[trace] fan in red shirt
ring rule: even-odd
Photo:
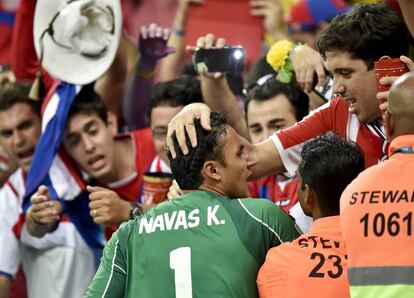
[[[355,6],[349,14],[338,16],[325,28],[318,41],[319,50],[326,61],[328,70],[333,74],[333,90],[338,96],[321,107],[290,128],[277,132],[270,138],[258,144],[253,145],[246,141],[245,148],[256,158],[256,163],[252,168],[251,180],[271,174],[287,171],[293,175],[298,165],[303,144],[321,134],[332,131],[357,143],[364,153],[366,168],[386,159],[387,143],[385,137],[385,132],[380,115],[373,62],[384,56],[397,57],[408,53],[408,32],[401,18],[384,3],[377,4],[363,4]],[[214,109],[230,113],[232,126],[242,135],[248,137],[246,126],[242,115],[237,109],[236,102],[232,100],[225,82],[225,77],[215,79],[206,78],[206,85],[219,100],[214,101]],[[190,125],[194,118],[201,118],[204,128],[209,128],[208,117],[211,108],[202,104],[193,104],[183,109],[170,123],[168,137],[175,131],[181,131],[184,126],[189,132],[191,144],[196,145]],[[215,41],[214,35],[210,34],[198,40],[197,47],[224,46],[225,42],[222,38]],[[179,133],[179,142],[184,153],[188,151],[184,133]],[[175,155],[171,138],[167,138],[167,143],[174,157]],[[413,61],[406,57],[402,59],[410,67]],[[213,99],[205,96],[205,102],[210,103]]]

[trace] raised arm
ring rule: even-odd
[[[119,120],[119,118],[121,115],[121,109],[122,99],[124,91],[124,87],[127,75],[127,42],[124,36],[121,36],[121,38],[117,52],[112,63],[110,67],[102,77],[97,80],[94,87],[96,92],[100,95],[108,110],[115,114]]]
[[[149,127],[145,116],[148,106],[148,102],[155,75],[155,70],[158,60],[172,53],[175,50],[167,46],[167,42],[170,32],[168,29],[162,28],[155,24],[151,24],[147,27],[142,27],[140,31],[139,44],[139,56],[134,70],[129,77],[127,83],[123,99],[123,115],[125,123],[130,130],[134,130]]]
[[[248,179],[250,181],[256,180],[256,179],[270,175],[282,173],[286,171],[281,158],[271,138],[257,144],[252,144],[246,140],[246,149],[252,157],[256,162],[250,169],[252,172]]]
[[[218,111],[224,114],[228,114],[230,116],[229,123],[240,135],[248,139],[249,137],[246,121],[237,103],[236,97],[232,92],[229,86],[225,75],[221,73],[201,73],[201,86],[204,102],[209,106],[211,110]],[[197,41],[197,47],[208,49],[213,47],[222,48],[226,42],[224,38],[218,38],[217,40],[213,34],[208,34],[204,37],[200,37]],[[190,52],[195,48],[189,47]]]
[[[36,0],[21,0],[17,9],[15,23],[13,29],[11,56],[11,62],[12,70],[17,81],[32,81],[36,78],[36,74],[39,69],[39,62],[36,53],[33,40],[33,24]],[[43,68],[42,70],[43,82],[45,90],[46,92],[52,87],[54,80]]]
[[[175,49],[175,53],[170,55],[161,61],[159,69],[158,80],[162,82],[168,81],[176,78],[179,74],[180,66],[184,63],[187,58],[187,54],[184,47],[184,43],[186,28],[188,9],[190,3],[201,4],[204,0],[179,0],[177,10],[173,21],[172,30],[171,34],[168,40],[168,46]]]

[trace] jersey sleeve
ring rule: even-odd
[[[12,191],[10,191],[6,184],[0,191],[0,212],[2,219],[2,223],[0,226],[0,274],[8,277],[12,279],[16,273],[21,263],[21,249],[19,243],[19,241],[13,231],[13,227],[18,219],[19,207],[17,203],[18,202]]]
[[[239,202],[252,220],[258,223],[262,226],[262,232],[267,250],[272,247],[277,246],[285,242],[289,242],[297,238],[300,234],[300,233],[296,226],[293,218],[284,212],[278,207],[270,201],[266,200],[244,199],[240,199]]]
[[[327,103],[311,113],[301,121],[297,123],[293,126],[285,130],[280,131],[276,133],[271,137],[281,158],[285,168],[292,176],[294,175],[300,160],[301,153],[304,143],[314,138],[319,135],[335,129],[336,118],[335,115],[339,104],[342,99],[337,98],[327,102]],[[342,120],[346,122],[346,118]]]
[[[126,281],[126,271],[125,244],[120,240],[120,236],[125,230],[121,227],[118,231],[113,234],[110,240],[105,247],[98,270],[87,291],[85,297],[109,297],[113,298],[118,297],[124,297]]]
[[[266,204],[263,214],[263,221],[268,224],[272,231],[271,235],[278,245],[282,243],[289,242],[299,237],[300,233],[300,229],[296,226],[294,218],[283,211],[277,206],[269,201],[263,200]]]

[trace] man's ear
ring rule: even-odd
[[[317,199],[315,191],[307,184],[305,184],[304,197],[304,204],[306,209],[306,213],[312,214],[317,206]]]
[[[221,173],[217,163],[216,161],[206,161],[204,164],[202,169],[203,175],[207,178],[211,179],[215,181],[220,181],[222,177],[221,178]]]
[[[108,121],[108,126],[110,129],[113,135],[116,135],[118,130],[117,118],[115,114],[112,112],[108,111],[107,113]]]

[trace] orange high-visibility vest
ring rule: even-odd
[[[349,264],[348,272],[352,297],[414,297],[414,172],[414,135],[399,136],[391,142],[389,160],[369,168],[360,174],[346,189],[341,197],[341,220]]]
[[[260,297],[311,297],[326,298],[330,297],[345,298],[350,296],[347,275],[347,263],[340,225],[340,220],[339,216],[333,216],[317,219],[313,224],[309,232],[300,236],[299,238],[289,243],[285,243],[277,247],[273,248],[267,253],[266,260],[259,272],[257,279],[257,283]]]

